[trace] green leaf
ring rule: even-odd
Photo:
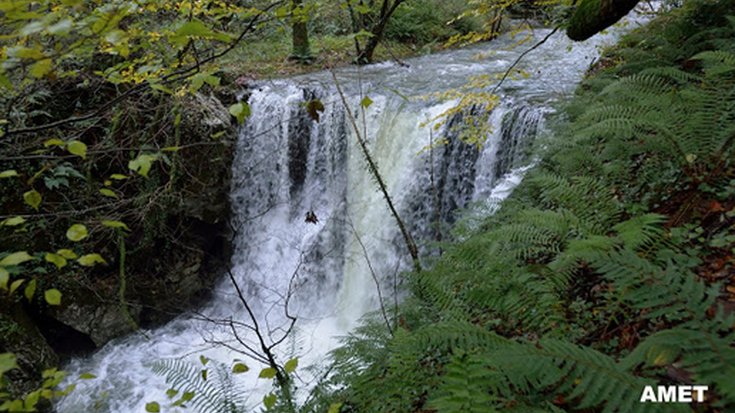
[[[10,287],[9,293],[12,294],[20,287],[25,280],[26,279],[20,279],[13,282]]]
[[[35,411],[35,406],[38,402],[39,398],[40,398],[41,390],[36,390],[36,391],[29,393],[26,397],[24,401],[24,411],[31,412]]]
[[[249,371],[249,369],[245,364],[241,363],[238,363],[234,365],[232,371],[234,374],[238,374],[243,373]]]
[[[203,370],[201,370],[201,378],[202,376],[203,381],[207,381],[207,370],[205,369]]]
[[[37,280],[33,278],[28,284],[25,289],[24,294],[28,301],[31,302],[35,293],[37,284]]]
[[[16,399],[11,402],[9,407],[8,410],[10,412],[22,412],[27,410],[23,407],[23,403],[21,399]]]
[[[125,31],[118,29],[113,29],[105,34],[104,37],[106,41],[112,44],[117,44],[122,42],[127,39],[127,34]]]
[[[67,144],[67,150],[72,154],[79,156],[83,158],[86,158],[87,147],[84,143],[74,140],[76,141],[72,141]]]
[[[113,191],[107,188],[101,188],[99,192],[103,195],[109,197],[117,199],[120,199],[118,195]]]
[[[59,139],[55,138],[51,139],[50,139],[44,142],[44,147],[56,146],[60,146],[62,147],[66,145],[67,144],[63,141]]]
[[[45,260],[48,262],[52,263],[57,266],[58,269],[60,269],[67,265],[67,260],[63,257],[57,254],[51,253],[47,253],[45,256]]]
[[[2,172],[0,172],[0,178],[6,178],[10,177],[19,176],[19,174],[14,170],[6,170]]]
[[[109,177],[112,179],[117,180],[124,180],[128,179],[128,176],[120,174],[113,174]]]
[[[251,115],[251,111],[249,105],[245,102],[240,102],[233,105],[229,107],[229,113],[235,117],[239,123],[244,123],[245,117],[249,117]]]
[[[47,303],[51,305],[55,305],[57,306],[61,304],[61,300],[62,294],[59,290],[55,289],[49,289],[44,292],[44,297]]]
[[[271,379],[275,377],[277,372],[276,369],[268,367],[269,368],[265,368],[259,373],[259,378],[264,378]]]
[[[18,368],[17,361],[17,357],[12,353],[2,353],[0,356],[0,374],[4,373],[13,369]]]
[[[166,147],[161,149],[161,151],[165,152],[172,151],[170,152],[175,152],[180,150],[183,148],[179,146],[173,146],[171,147]]]
[[[367,96],[365,96],[362,100],[360,104],[362,106],[367,109],[368,107],[372,105],[373,101]]]
[[[191,392],[187,392],[182,395],[181,399],[184,401],[189,401],[193,399],[196,392],[192,391]]]
[[[1,73],[0,74],[0,85],[11,91],[15,90],[12,84],[6,76]]]
[[[14,52],[14,56],[22,59],[39,60],[46,58],[46,55],[41,51],[41,47],[39,45],[38,48],[29,48],[21,47],[15,48]]]
[[[203,22],[196,20],[185,23],[177,30],[176,35],[181,36],[206,36],[212,33],[210,30]]]
[[[175,93],[173,90],[159,83],[152,81],[152,78],[149,78],[149,83],[152,89],[164,92],[169,94],[170,95],[174,95]]]
[[[66,235],[68,239],[74,242],[77,242],[87,237],[88,233],[86,227],[80,224],[74,224],[67,230]]]
[[[342,403],[334,403],[330,405],[330,406],[327,413],[339,413],[339,411],[342,405]]]
[[[135,160],[131,160],[128,164],[128,168],[134,171],[137,171],[141,175],[147,178],[153,161],[157,160],[156,156],[147,154],[140,154]]]
[[[197,36],[207,38],[211,38],[223,41],[230,41],[231,39],[229,35],[214,32],[207,27],[203,22],[196,20],[185,23],[176,33],[176,37],[191,36]],[[182,43],[181,41],[174,40],[175,42]]]
[[[38,211],[38,207],[40,204],[42,200],[40,193],[35,190],[32,190],[25,193],[24,193],[23,197],[25,202],[36,210]]]
[[[156,413],[160,412],[160,405],[156,402],[149,402],[151,403],[147,403],[145,407],[146,412],[152,413]]]
[[[114,228],[121,228],[127,231],[131,231],[129,227],[124,223],[119,221],[102,221],[102,225]]]
[[[87,266],[91,267],[98,263],[107,265],[107,262],[98,254],[88,254],[79,258],[77,261],[80,265]]]
[[[404,101],[409,102],[410,100],[408,97],[400,93],[398,90],[390,88],[385,88],[388,90],[392,92],[404,100]]]
[[[202,355],[200,355],[200,358],[199,358],[202,365],[206,366],[206,365],[209,361],[209,359]]]
[[[73,24],[72,20],[68,19],[64,19],[47,28],[47,32],[52,35],[64,36],[68,35],[72,28]]]
[[[292,373],[297,368],[298,364],[298,358],[295,358],[290,360],[285,363],[284,368],[285,372],[288,374]]]
[[[170,390],[169,388],[166,392],[167,397],[171,398],[175,397],[178,393],[178,391],[172,388]]]
[[[17,216],[19,217],[8,218],[1,222],[0,221],[0,226],[17,226],[27,221],[23,218],[24,217]]]
[[[77,254],[72,251],[68,249],[61,249],[57,251],[57,254],[64,258],[69,259],[73,259],[77,258]]]
[[[7,290],[8,286],[7,285],[9,281],[9,273],[5,268],[1,267],[0,268],[0,289],[5,290]]]
[[[80,379],[86,380],[91,379],[95,379],[98,377],[94,375],[89,373],[82,373],[79,378]]]
[[[20,252],[17,252],[9,255],[4,258],[0,261],[0,266],[5,266],[18,265],[23,263],[35,259],[24,251]]]
[[[277,401],[277,397],[275,394],[271,393],[263,397],[263,402],[267,410],[273,407],[274,407]]]
[[[37,62],[30,67],[29,73],[35,78],[39,79],[43,77],[51,71],[51,67],[52,61],[51,59],[44,59]]]

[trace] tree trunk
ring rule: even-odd
[[[292,39],[292,53],[289,59],[298,61],[302,64],[310,64],[313,57],[310,50],[307,24],[303,8],[303,0],[292,0],[291,8],[294,20],[292,26],[292,30],[293,34]]]
[[[582,0],[569,20],[569,24],[566,31],[567,35],[571,40],[582,41],[587,39],[619,21],[623,17],[636,6],[639,0]]]
[[[355,63],[362,65],[372,63],[374,52],[378,45],[383,39],[384,34],[388,21],[399,5],[407,0],[396,0],[391,4],[391,0],[383,0],[380,12],[379,19],[370,31],[372,35],[365,46],[360,52],[358,49],[358,55]]]

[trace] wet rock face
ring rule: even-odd
[[[68,304],[59,309],[51,309],[45,316],[45,320],[40,317],[37,322],[40,327],[51,330],[56,330],[63,335],[58,336],[50,334],[50,331],[44,334],[49,344],[64,356],[82,352],[100,347],[115,338],[129,333],[135,330],[135,320],[139,314],[137,307],[130,308],[130,318],[127,317],[119,302],[104,302],[94,295],[94,291],[86,291],[88,295],[84,297],[80,296],[84,291],[78,291],[66,301]],[[73,347],[68,344],[71,337],[76,337],[80,345]]]
[[[5,375],[8,385],[6,390],[13,396],[20,396],[39,387],[42,381],[41,375],[44,370],[54,367],[59,363],[59,359],[55,351],[49,346],[22,303],[0,303],[0,310],[2,310],[2,332],[0,336],[0,353],[11,352],[16,355],[18,368],[12,370]]]
[[[196,150],[179,151],[175,155],[186,170],[177,177],[157,176],[158,182],[173,181],[165,206],[149,215],[140,212],[141,220],[126,237],[125,276],[126,285],[121,295],[120,254],[117,241],[96,246],[94,250],[104,256],[108,264],[95,267],[89,274],[72,274],[58,287],[63,293],[62,306],[49,306],[38,299],[29,304],[23,297],[16,300],[0,300],[0,352],[14,352],[19,359],[20,367],[7,376],[14,382],[11,391],[18,396],[38,388],[43,370],[56,366],[72,357],[88,354],[116,338],[136,331],[138,327],[151,328],[162,324],[182,313],[206,302],[212,289],[224,273],[230,258],[229,198],[235,125],[224,105],[212,95],[196,95],[183,110],[180,134],[182,146],[203,141],[208,145],[195,146]],[[225,131],[214,140],[211,135]]]

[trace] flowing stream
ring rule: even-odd
[[[241,299],[246,300],[267,343],[282,340],[274,350],[280,363],[298,357],[297,386],[304,388],[313,382],[313,373],[304,367],[322,360],[338,343],[337,336],[347,334],[364,313],[378,308],[381,297],[388,306],[399,299],[400,271],[410,268],[410,260],[395,221],[367,168],[348,116],[330,73],[319,73],[264,83],[245,94],[253,113],[241,129],[233,167],[231,219],[235,230],[231,274],[240,287],[240,295],[225,274],[210,304],[193,314],[185,314],[157,329],[115,340],[89,357],[74,360],[64,367],[73,379],[86,372],[97,376],[94,380],[79,380],[77,388],[56,406],[63,413],[96,412],[143,413],[147,402],[158,401],[165,412],[184,411],[173,407],[164,392],[171,387],[151,367],[156,360],[181,359],[201,368],[200,355],[230,365],[239,358],[252,370],[237,376],[237,385],[247,390],[239,394],[247,411],[259,410],[272,381],[256,377],[266,365],[234,350],[262,354],[255,333],[238,323],[254,325]],[[410,68],[391,63],[340,70],[336,73],[349,109],[379,168],[393,201],[424,254],[435,254],[430,242],[438,237],[437,220],[443,222],[442,232],[457,219],[456,211],[477,203],[492,208],[492,203],[505,197],[523,176],[523,149],[542,127],[553,102],[570,93],[598,52],[599,46],[614,41],[614,34],[600,35],[585,43],[571,44],[560,32],[520,62],[519,67],[532,76],[505,83],[500,93],[504,99],[488,118],[493,130],[482,147],[461,144],[455,137],[472,113],[452,116],[436,131],[430,121],[456,104],[412,98],[465,85],[469,77],[502,73],[531,42],[505,51],[515,41],[507,38],[473,47],[409,60]],[[325,106],[318,122],[309,117],[303,103],[317,98]],[[447,138],[447,144],[432,150],[424,150],[432,139]],[[290,326],[290,316],[297,318],[293,331],[284,338]],[[549,31],[542,28],[533,39],[542,39]],[[477,54],[493,50],[497,52],[478,59]],[[306,222],[307,213],[319,222]]]

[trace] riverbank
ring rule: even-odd
[[[470,215],[455,228],[455,241],[444,244],[442,256],[429,269],[407,275],[409,297],[397,308],[389,327],[377,313],[336,354],[329,385],[339,389],[323,398],[321,409],[337,405],[340,412],[384,412],[386,407],[402,412],[525,411],[659,411],[660,406],[676,411],[730,412],[735,408],[733,329],[735,294],[735,194],[733,79],[735,70],[734,29],[734,1],[691,1],[628,36],[604,56],[570,101],[563,104],[548,136],[536,144],[537,164],[494,214]],[[707,387],[706,394],[663,406],[647,386],[674,389],[694,384]]]

